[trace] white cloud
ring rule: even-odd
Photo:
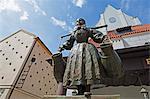
[[[29,19],[29,17],[28,19],[29,15],[27,11],[23,8],[22,9],[22,5],[21,7],[18,2],[16,1],[18,0],[0,0],[0,13],[5,13],[5,11],[12,11],[16,13],[20,16],[20,20],[23,21],[25,21]],[[26,0],[25,1],[29,3],[27,4],[30,4],[33,8],[35,12],[40,13],[45,16],[47,16],[46,12],[41,9],[36,1],[37,0]]]
[[[53,25],[58,26],[67,31],[71,31],[73,29],[71,27],[67,25],[65,21],[60,20],[54,17],[52,17],[50,18]]]
[[[72,1],[73,3],[74,4],[78,7],[82,8],[82,6],[87,2],[84,0],[74,0]]]
[[[21,12],[21,9],[17,2],[14,0],[0,0],[0,12],[8,10],[11,11],[17,12]]]
[[[0,0],[0,13],[2,13],[4,11],[12,11],[18,13],[20,16],[22,13],[22,17],[21,15],[20,18],[21,22],[22,20],[26,21],[24,20],[28,20],[29,13],[28,15],[27,11],[23,10],[19,4],[18,4],[16,0]]]
[[[66,22],[55,18],[56,17],[51,17],[51,20],[52,24],[57,25],[55,26],[59,26],[64,29],[65,29],[66,25]]]
[[[127,10],[129,10],[130,6],[132,0],[121,0],[121,9],[124,8]]]
[[[46,12],[40,8],[37,2],[35,1],[37,0],[24,0],[27,2],[33,7],[35,12],[41,13],[42,15],[47,16]]]
[[[27,20],[28,20],[28,18],[29,14],[25,11],[24,10],[22,17],[21,15],[20,20],[24,21]]]

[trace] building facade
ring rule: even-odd
[[[124,67],[125,73],[125,75],[120,79],[107,79],[104,81],[106,86],[96,89],[91,90],[95,94],[105,94],[109,95],[114,94],[120,94],[121,98],[122,99],[144,99],[142,94],[140,92],[141,88],[145,87],[150,94],[150,24],[141,24],[140,20],[136,17],[133,17],[126,14],[120,9],[116,9],[112,6],[108,5],[105,10],[104,13],[101,14],[100,19],[96,25],[96,26],[107,25],[108,25],[108,27],[99,29],[98,30],[109,36],[111,43],[112,41],[113,47],[119,55],[122,61]],[[99,50],[100,48],[99,44],[96,43],[91,39],[90,38],[89,42],[93,43]],[[144,98],[147,99],[149,98]]]
[[[46,60],[50,58],[51,58],[52,54],[40,39],[35,35],[24,30],[20,30],[15,33],[0,41],[0,99],[40,99],[44,97],[44,95],[48,94],[51,95],[56,94],[57,84],[53,74],[53,66],[49,64]]]

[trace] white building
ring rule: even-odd
[[[143,45],[148,43],[149,41],[150,43],[150,24],[141,25],[141,24],[140,20],[136,17],[133,17],[126,14],[120,9],[116,9],[110,5],[108,5],[105,10],[100,16],[100,19],[96,25],[96,26],[107,25],[109,26],[107,28],[103,28],[97,29],[100,31],[109,35],[110,39],[112,40],[114,49],[119,49],[131,47]]]
[[[121,11],[123,10],[119,9],[116,9],[110,5],[108,5],[105,10],[104,13],[103,12],[100,16],[100,19],[96,25],[97,26],[104,25],[108,25],[107,30],[105,29],[107,28],[100,29],[98,30],[102,32],[104,31],[108,31],[115,30],[115,29],[124,27],[128,26],[132,26],[139,25],[141,24],[140,20],[136,17],[133,17],[128,15]]]
[[[94,94],[109,95],[116,94],[120,94],[121,98],[122,99],[144,99],[140,91],[142,87],[142,83],[145,83],[144,86],[150,94],[150,42],[150,24],[146,24],[142,25],[138,18],[130,16],[129,16],[123,12],[122,11],[121,9],[118,10],[113,7],[109,5],[105,9],[104,13],[101,14],[100,19],[96,25],[96,26],[107,25],[109,26],[107,28],[103,28],[97,29],[107,35],[108,35],[113,44],[113,48],[118,52],[119,52],[119,56],[120,56],[126,72],[124,77],[123,78],[123,82],[119,81],[116,80],[116,82],[112,80],[107,87],[105,87],[97,89],[93,89],[92,91]],[[98,43],[96,43],[90,39],[89,41],[95,45],[98,49],[100,47]],[[141,74],[140,73],[144,74],[143,75],[139,77],[141,80],[141,85],[137,79],[137,76]],[[118,83],[122,82],[121,83],[121,84]],[[137,85],[138,82],[138,87]],[[147,99],[149,98],[144,98]]]
[[[130,48],[131,47],[141,46],[147,44],[149,44],[150,40],[150,24],[147,24],[143,25],[138,25],[129,27],[128,26],[129,30],[125,30],[126,26],[125,28],[119,28],[123,30],[121,32],[117,32],[118,29],[112,31],[108,31],[108,34],[113,44],[114,49]]]

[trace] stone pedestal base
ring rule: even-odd
[[[91,95],[91,97],[85,97],[84,95],[70,96],[65,96],[51,95],[45,95],[43,99],[120,99],[120,95]]]

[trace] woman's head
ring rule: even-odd
[[[78,18],[76,21],[76,27],[77,25],[81,26],[86,24],[85,20],[82,18]]]

